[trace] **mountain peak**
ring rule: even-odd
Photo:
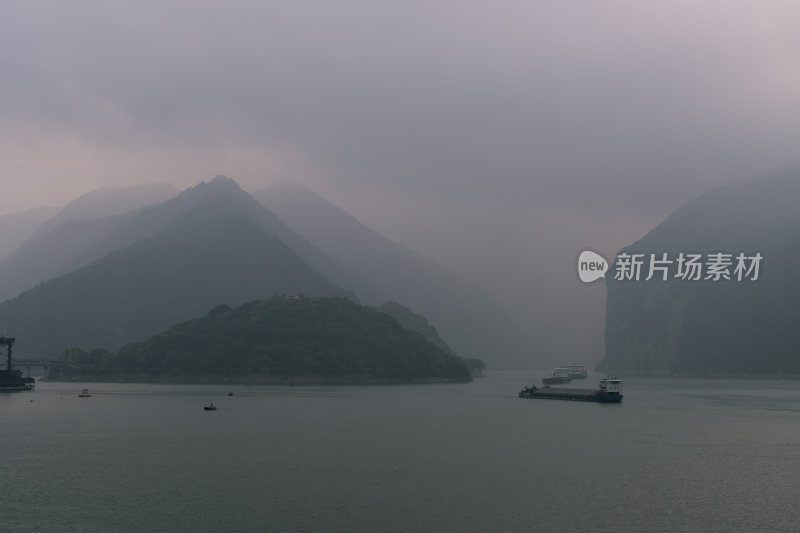
[[[202,185],[213,187],[214,189],[227,191],[234,190],[241,190],[237,182],[234,180],[223,175],[217,175],[207,183],[203,182],[198,186],[204,186]]]
[[[226,184],[236,184],[235,180],[231,179],[224,175],[220,174],[218,175],[217,175],[209,181],[209,183]]]
[[[207,198],[218,195],[224,195],[241,198],[245,193],[241,188],[236,181],[223,175],[218,175],[208,181],[202,181],[196,185],[188,188],[182,191],[178,197],[188,199]]]

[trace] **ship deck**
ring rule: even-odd
[[[536,389],[536,393],[543,393],[555,395],[583,395],[587,396],[595,394],[601,391],[597,389],[589,389],[567,388],[551,387],[547,388],[541,387]]]
[[[531,392],[521,397],[536,398],[545,398],[569,400],[588,401],[592,401],[600,394],[599,390],[593,389],[559,388],[548,387],[546,388],[539,388],[535,391]]]

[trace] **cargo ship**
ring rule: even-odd
[[[12,347],[16,339],[4,336],[0,336],[0,346],[5,346],[7,350],[7,364],[5,370],[0,370],[0,391],[20,391],[33,390],[35,386],[35,382],[34,378],[28,377],[22,377],[22,371],[13,369],[12,364]]]
[[[612,403],[621,401],[623,397],[621,393],[621,379],[614,377],[604,378],[600,381],[599,389],[595,390],[587,389],[559,388],[554,388],[547,386],[540,388],[535,386],[525,387],[519,393],[519,398],[549,399],[595,402]]]

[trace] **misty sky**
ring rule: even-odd
[[[183,188],[222,173],[251,190],[291,178],[320,192],[383,233],[409,245],[492,290],[526,324],[536,323],[543,332],[537,350],[573,353],[578,360],[595,361],[602,330],[603,287],[579,287],[571,265],[580,247],[589,246],[609,254],[639,237],[684,202],[717,185],[766,173],[797,160],[800,141],[800,4],[793,1],[499,1],[293,2],[4,2],[0,10],[0,179],[3,197],[0,214],[44,204],[60,205],[96,187],[167,181]]]

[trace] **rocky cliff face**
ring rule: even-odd
[[[640,280],[614,279],[619,260],[605,277],[607,290],[605,356],[597,370],[619,373],[645,375],[707,375],[800,374],[800,194],[800,169],[793,169],[769,178],[755,179],[714,190],[685,205],[639,241],[617,254],[644,254]],[[698,281],[677,276],[680,252],[701,254],[702,272]],[[758,279],[753,280],[753,272],[739,280],[736,270],[738,253],[748,258],[761,254]],[[730,279],[708,280],[713,253],[733,254],[724,269]],[[659,259],[664,252],[672,262],[665,282],[659,272],[648,281],[650,253]]]

